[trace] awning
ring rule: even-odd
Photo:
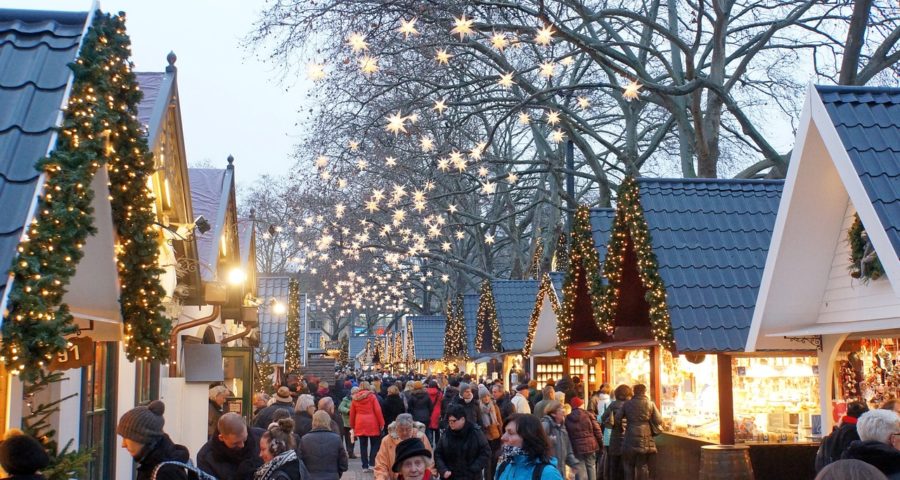
[[[848,334],[866,332],[875,332],[887,330],[897,330],[898,324],[898,318],[888,319],[868,320],[845,322],[839,322],[815,324],[786,331],[770,333],[766,334],[767,337],[793,337],[834,334]]]
[[[616,350],[635,349],[648,348],[660,345],[656,340],[642,339],[630,340],[601,343],[597,345],[579,347],[575,347],[576,349],[584,351],[603,351]]]
[[[552,357],[556,357],[562,355],[557,351],[550,351],[541,353],[535,354],[531,356],[537,358]]]
[[[476,364],[487,363],[493,359],[498,359],[505,355],[504,353],[497,353],[493,354],[490,354],[482,356],[474,360],[475,365]]]

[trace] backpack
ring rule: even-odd
[[[543,472],[544,468],[550,465],[549,463],[539,462],[534,466],[532,473],[532,480],[540,480]],[[509,462],[502,462],[498,467],[495,476],[496,479],[500,479],[503,473],[508,466]]]
[[[201,470],[192,464],[192,463],[189,459],[187,463],[176,461],[165,461],[158,464],[152,471],[151,480],[156,480],[159,471],[163,466],[170,465],[179,466],[187,470],[188,476],[189,479],[208,480],[217,480],[217,478]]]

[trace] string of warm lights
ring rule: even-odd
[[[599,268],[599,261],[593,241],[590,222],[590,211],[587,207],[582,205],[576,210],[571,237],[571,247],[568,257],[566,275],[563,288],[563,298],[561,310],[557,324],[557,339],[558,349],[562,355],[566,355],[567,349],[570,342],[575,318],[576,293],[580,285],[585,285],[590,299],[592,320],[596,322],[601,331],[611,332],[612,325],[601,321],[602,286]]]
[[[413,333],[413,322],[407,319],[406,340],[406,349],[405,353],[406,357],[405,362],[409,368],[414,365],[416,361],[415,348],[415,343]]]
[[[298,280],[291,278],[288,285],[288,307],[285,340],[284,368],[286,373],[299,373],[301,368],[300,321],[300,285]]]
[[[445,329],[444,358],[447,361],[468,358],[467,332],[463,312],[463,302],[462,295],[457,295],[447,301],[447,321]]]
[[[159,234],[154,228],[153,197],[145,183],[154,166],[136,114],[141,95],[130,62],[130,41],[125,31],[125,15],[112,16],[97,12],[83,42],[79,57],[72,65],[74,79],[55,149],[35,166],[43,172],[44,182],[35,217],[19,244],[17,257],[11,271],[14,277],[2,331],[2,360],[13,374],[19,374],[31,381],[53,356],[67,347],[65,336],[76,332],[68,306],[62,302],[65,290],[83,256],[83,249],[87,236],[94,233],[91,182],[98,168],[106,163],[110,177],[110,199],[113,209],[113,221],[119,238],[116,253],[121,291],[120,301],[125,327],[124,345],[128,358],[167,359],[171,321],[162,314],[161,303],[163,292],[159,282],[158,251]]]
[[[551,280],[549,274],[545,273],[541,279],[533,309],[529,321],[528,328],[523,346],[522,355],[529,358],[533,346],[535,333],[539,320],[545,298],[549,298],[554,314],[560,315],[560,306],[555,289]]]
[[[490,280],[484,280],[481,285],[481,289],[478,309],[476,315],[476,330],[475,349],[480,351],[483,345],[484,336],[488,334],[489,328],[490,340],[490,349],[494,352],[503,352],[495,301]]]
[[[644,297],[649,305],[649,314],[651,335],[663,348],[671,349],[675,347],[666,297],[665,285],[660,275],[648,228],[640,201],[639,185],[634,178],[629,176],[624,179],[618,191],[616,213],[609,242],[604,271],[604,275],[609,281],[604,289],[602,305],[598,325],[610,331],[612,330],[621,292],[621,285],[624,268],[624,259],[629,247],[633,249],[637,262],[637,269],[642,285],[647,291]]]

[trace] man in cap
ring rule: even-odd
[[[290,389],[286,386],[281,386],[277,391],[274,398],[274,403],[260,410],[253,422],[253,426],[257,428],[267,429],[272,420],[272,416],[276,410],[282,409],[286,410],[290,413],[293,413],[293,400]]]

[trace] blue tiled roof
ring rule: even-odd
[[[563,287],[566,273],[562,272],[550,272],[549,274],[551,282],[552,283],[558,299],[561,303],[563,300]]]
[[[430,316],[413,316],[407,317],[407,321],[412,322],[413,341],[416,359],[421,360],[435,360],[443,358],[444,342],[444,333],[446,322],[446,318],[442,315],[432,315]]]
[[[87,18],[87,13],[14,10],[0,9],[0,207],[0,296],[5,289],[8,279],[7,271],[12,263],[37,186],[39,173],[34,167],[35,163],[47,154],[59,116],[62,103],[71,74],[68,64],[76,59],[81,37]]]
[[[539,284],[539,280],[496,280],[491,283],[501,336],[501,343],[504,351],[515,351],[522,350],[527,332],[530,319],[534,306]]]
[[[817,86],[817,90],[880,220],[894,248],[894,253],[900,255],[900,88],[870,87]]]
[[[271,307],[263,305],[259,310],[260,349],[269,352],[269,361],[275,364],[284,364],[284,340],[286,332],[286,314],[278,315],[274,314]],[[288,297],[289,277],[258,277],[257,281],[258,297],[266,301],[274,299],[284,305],[288,305]]]
[[[476,318],[479,301],[479,295],[475,293],[472,293],[463,295],[463,311],[465,322],[467,342],[467,350],[470,358],[475,358],[479,356],[478,352],[475,347],[475,338],[477,318]]]
[[[607,247],[612,229],[612,225],[615,217],[615,209],[609,208],[596,208],[590,210],[590,220],[595,249],[597,250],[598,257],[601,267],[601,271],[607,252]]]
[[[366,341],[370,339],[374,342],[376,338],[375,336],[350,336],[349,339],[349,357],[352,359],[356,358],[359,354],[365,350]]]
[[[638,180],[640,199],[648,226],[661,277],[666,286],[668,303],[677,350],[711,352],[744,350],[783,186],[781,180],[650,179],[642,178]]]

